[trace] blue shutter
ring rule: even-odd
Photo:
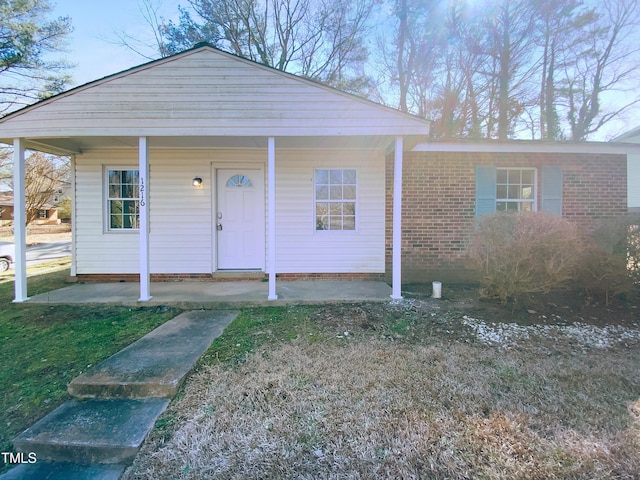
[[[476,217],[483,215],[495,213],[496,209],[496,168],[494,167],[476,166]]]
[[[563,174],[562,167],[558,166],[542,166],[542,172],[541,187],[542,187],[541,210],[547,212],[559,215],[562,215],[562,202],[563,180]]]

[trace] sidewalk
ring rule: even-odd
[[[75,398],[65,403],[37,422],[14,439],[14,449],[27,455],[35,455],[36,463],[19,465],[0,476],[0,480],[22,480],[40,478],[51,480],[117,480],[132,461],[145,438],[201,355],[235,318],[239,312],[229,311],[200,311],[186,312],[179,315],[73,380],[68,387],[69,393]]]

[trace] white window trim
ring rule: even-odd
[[[537,168],[533,167],[514,167],[496,167],[496,211],[500,211],[497,208],[498,203],[504,202],[515,203],[533,203],[532,211],[538,211],[538,173]],[[504,170],[518,170],[523,171],[527,170],[533,172],[533,199],[516,199],[498,198],[497,193],[498,178],[497,177],[499,171]]]
[[[112,234],[139,234],[140,230],[139,228],[133,228],[125,229],[127,228],[116,229],[110,227],[109,193],[109,170],[135,170],[139,172],[139,168],[138,165],[103,165],[103,190],[102,194],[103,200],[103,233]]]
[[[313,180],[312,187],[313,191],[312,196],[312,229],[315,234],[324,235],[348,235],[357,234],[359,229],[359,169],[355,167],[343,166],[323,166],[319,167],[314,167],[313,174]],[[318,201],[316,198],[316,176],[318,170],[354,170],[356,173],[356,181],[355,185],[356,191],[355,198],[355,228],[352,230],[332,230],[328,229],[324,230],[318,230],[316,227],[317,218],[316,211],[316,204]]]

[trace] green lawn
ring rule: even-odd
[[[68,398],[66,391],[67,383],[86,369],[113,354],[179,313],[176,309],[162,307],[74,306],[55,306],[20,304],[13,304],[13,282],[2,282],[0,286],[0,366],[0,451],[11,451],[13,438]],[[31,295],[66,286],[65,280],[68,276],[68,261],[56,261],[51,264],[38,267],[38,272],[45,271],[50,273],[39,274],[29,271],[28,288]]]

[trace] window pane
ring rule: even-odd
[[[110,228],[114,229],[118,229],[122,228],[122,217],[119,215],[111,215]]]
[[[353,200],[357,199],[356,198],[356,189],[355,185],[348,185],[350,186],[345,186],[343,187],[343,191],[344,199]]]
[[[138,191],[139,187],[137,184],[135,185],[132,184],[122,185],[121,198],[137,198],[138,196]]]
[[[534,182],[533,178],[535,173],[531,170],[523,170],[522,173],[522,183],[525,184],[531,184],[531,186]]]
[[[329,187],[327,186],[317,186],[316,189],[316,199],[319,200],[327,200],[329,195]]]
[[[524,199],[532,199],[533,197],[533,187],[531,186],[523,186],[522,190],[522,194],[521,198]]]
[[[508,180],[510,184],[514,184],[521,183],[521,171],[519,170],[509,170],[508,175]]]
[[[249,177],[242,175],[236,174],[229,178],[226,183],[226,187],[248,187],[246,188],[253,187],[252,182]]]
[[[355,202],[345,202],[343,207],[343,211],[344,215],[355,215]]]
[[[110,201],[110,212],[112,215],[121,214],[123,211],[123,202],[119,200],[112,200],[114,201]]]
[[[506,209],[506,202],[497,202],[496,206],[496,210],[499,211],[505,211]]]
[[[342,186],[332,186],[334,185],[330,186],[330,197],[328,197],[332,200],[342,200]]]
[[[320,202],[316,204],[316,215],[319,216],[326,216],[328,213],[328,203]]]
[[[342,215],[342,203],[338,202],[334,203],[330,203],[330,214],[331,216],[336,215]]]
[[[348,170],[344,170],[343,177],[343,183],[346,184],[355,185],[356,183],[356,170],[350,169]]]
[[[342,230],[342,217],[330,217],[330,230]]]
[[[328,217],[326,216],[318,216],[316,219],[316,230],[327,230],[328,228]]]
[[[507,170],[497,170],[497,183],[502,184],[506,184],[507,182]]]
[[[519,199],[520,197],[520,186],[518,185],[509,185],[508,188],[508,197],[506,198],[513,199]]]
[[[136,218],[132,215],[124,215],[123,218],[123,228],[127,228],[128,229],[132,228],[136,228],[135,219]]]
[[[109,198],[117,198],[119,197],[120,189],[119,185],[111,185],[110,183],[109,188],[109,194],[108,192]]]
[[[347,216],[343,217],[343,229],[346,230],[355,230],[355,216]]]
[[[531,202],[523,202],[521,205],[521,210],[524,211],[532,211],[533,209],[533,203]]]
[[[108,175],[109,179],[109,183],[114,184],[121,183],[120,172],[121,171],[115,170],[109,170]]]
[[[518,211],[518,203],[516,202],[506,202],[506,210],[509,211]]]
[[[123,171],[123,183],[132,184],[137,184],[139,183],[138,172],[137,170],[127,170]]]
[[[316,170],[316,185],[321,184],[328,184],[328,180],[329,176],[328,170]]]
[[[343,170],[339,169],[341,170],[330,170],[330,184],[334,185],[338,184],[342,184],[343,172]]]
[[[127,200],[129,201],[124,201],[124,213],[131,214],[137,214],[138,212],[138,201],[133,201]]]
[[[496,197],[502,199],[507,198],[507,186],[505,185],[497,185],[496,192]]]

